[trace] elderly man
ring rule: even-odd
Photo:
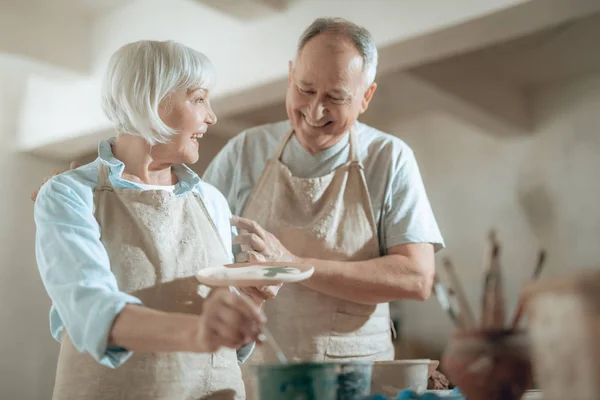
[[[367,109],[376,89],[375,79],[378,57],[375,43],[367,30],[342,18],[316,19],[301,36],[295,60],[290,62],[286,104],[289,120],[256,127],[243,132],[230,141],[210,164],[203,178],[224,194],[234,215],[233,222],[242,231],[233,241],[256,258],[269,261],[304,262],[315,266],[315,274],[307,281],[278,288],[253,289],[253,296],[273,297],[279,288],[277,298],[264,305],[271,332],[289,357],[304,360],[388,360],[394,357],[390,328],[389,302],[402,299],[425,300],[430,294],[434,273],[434,252],[442,248],[444,243],[428,200],[414,154],[402,140],[356,121]]]
[[[356,359],[387,360],[394,358],[390,327],[389,302],[402,299],[425,300],[430,294],[434,273],[434,252],[445,246],[428,200],[413,152],[402,140],[356,121],[360,114],[366,111],[376,89],[375,79],[378,57],[375,43],[367,30],[343,19],[316,19],[301,36],[295,60],[290,61],[286,105],[289,120],[256,127],[243,132],[228,142],[209,166],[203,178],[225,194],[234,216],[232,223],[242,230],[233,241],[267,261],[304,262],[315,266],[315,273],[308,281],[281,287],[275,300],[264,304],[270,330],[289,357],[315,361]]]

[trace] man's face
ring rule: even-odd
[[[337,39],[329,34],[322,34],[309,41],[298,55],[295,64],[290,63],[286,107],[289,120],[300,142],[313,154],[323,150],[337,143],[343,135],[354,123],[360,114],[366,110],[376,87],[375,83],[367,88],[362,58],[350,41]]]

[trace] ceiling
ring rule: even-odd
[[[598,51],[598,38],[600,38],[600,14],[596,14],[563,24],[537,33],[481,50],[451,58],[416,69],[417,73],[427,71],[428,75],[455,68],[484,70],[516,85],[527,87],[540,85],[555,81],[568,79],[600,70],[600,51]]]
[[[285,11],[293,2],[296,2],[300,0],[194,0],[229,15],[237,19],[244,20],[254,20],[266,17]]]
[[[447,90],[451,90],[453,85],[459,86],[472,84],[474,72],[496,81],[500,85],[514,87],[518,90],[525,90],[556,81],[574,78],[578,76],[600,71],[600,52],[597,48],[597,38],[600,38],[600,14],[595,14],[590,16],[480,50],[456,56],[418,67],[408,71],[397,71],[378,76],[378,89],[369,109],[362,119],[368,123],[377,120],[378,126],[390,124],[399,119],[413,118],[427,112],[434,111],[436,104],[421,96],[417,96],[409,90],[402,90],[398,83],[407,73],[434,82],[448,82]],[[240,113],[227,119],[228,123],[234,120],[235,126],[250,127],[287,118],[284,102],[281,101],[270,105]]]
[[[31,9],[37,7],[37,6],[50,7],[63,10],[71,10],[81,12],[90,15],[97,15],[105,13],[134,2],[136,0],[18,0],[18,5],[24,8]]]

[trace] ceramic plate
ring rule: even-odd
[[[200,271],[196,276],[197,280],[204,285],[216,287],[234,286],[239,287],[274,285],[282,283],[291,283],[305,280],[311,277],[314,271],[314,267],[306,264],[294,263],[237,263],[223,266],[206,268]]]

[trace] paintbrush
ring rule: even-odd
[[[456,312],[453,308],[449,298],[448,293],[436,274],[434,277],[433,291],[441,307],[448,315],[450,319],[455,326],[459,326],[459,321]]]
[[[496,238],[495,232],[492,230],[489,235],[490,249],[490,258],[485,272],[484,287],[482,299],[482,310],[481,324],[483,329],[503,329],[505,322],[504,300],[503,293],[503,286],[501,273],[500,256],[500,246]]]
[[[463,288],[453,266],[449,258],[444,258],[443,263],[450,281],[449,288],[454,290],[456,300],[459,306],[463,327],[466,328],[474,327],[476,323],[473,312],[468,302]]]
[[[264,324],[261,329],[261,333],[259,336],[259,341],[268,343],[278,359],[280,363],[285,364],[288,362],[287,358],[274,338],[270,332]],[[237,288],[230,286],[230,290],[231,290],[235,293],[240,296],[245,296],[251,299],[246,293],[242,294]]]
[[[538,257],[537,263],[531,278],[531,281],[535,281],[540,276],[545,264],[546,254],[545,250],[540,250]],[[512,321],[511,326],[514,330],[516,328],[521,318],[522,314],[524,310],[524,302],[521,297],[518,304]]]
[[[447,294],[448,292],[448,296],[450,303],[450,307],[454,310],[456,315],[457,321],[459,327],[464,329],[467,325],[465,319],[465,315],[462,311],[458,302],[456,294],[452,287],[448,287]]]

